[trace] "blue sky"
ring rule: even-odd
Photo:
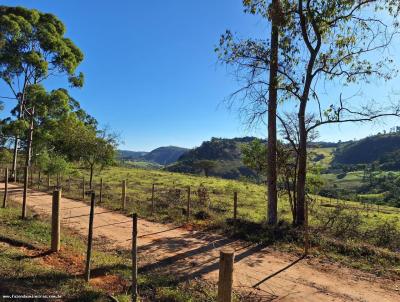
[[[193,147],[212,137],[231,137],[249,135],[263,136],[264,129],[247,130],[238,117],[237,113],[228,111],[221,102],[237,87],[234,79],[223,66],[217,64],[217,57],[213,50],[221,35],[227,28],[244,36],[260,37],[266,33],[266,25],[255,17],[244,14],[240,0],[167,0],[142,1],[136,0],[112,1],[73,1],[36,0],[12,1],[3,0],[2,5],[19,5],[53,13],[63,21],[67,28],[67,34],[85,54],[85,59],[79,68],[85,75],[85,86],[81,89],[74,89],[70,92],[90,114],[94,115],[103,126],[108,126],[119,134],[124,143],[120,148],[147,151],[159,146],[170,145]],[[352,139],[362,137],[392,126],[395,121],[391,121],[384,125],[326,127],[320,131],[320,138],[324,140]],[[364,89],[364,93],[380,95],[400,83],[398,81],[387,86],[377,83]],[[49,89],[67,86],[64,80],[57,78],[46,83]],[[0,86],[3,96],[4,86]]]

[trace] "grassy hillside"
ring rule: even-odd
[[[321,172],[320,177],[323,181],[323,185],[320,191],[320,195],[358,200],[368,203],[383,204],[400,207],[400,149],[394,149],[400,134],[391,134],[389,135],[379,135],[371,137],[355,142],[348,142],[341,145],[338,149],[330,148],[312,148],[310,151],[311,157],[311,161],[321,168]],[[370,159],[375,161],[361,164],[356,164],[352,159],[350,164],[337,163],[340,156],[345,156],[348,158],[357,157],[360,152],[369,153]],[[379,143],[383,145],[388,144],[388,146],[378,147]],[[360,148],[366,149],[361,152]]]
[[[382,134],[365,138],[358,141],[343,144],[339,145],[339,146],[335,152],[334,159],[334,163],[339,164],[350,164],[354,165],[359,164],[369,164],[382,158],[387,154],[395,151],[400,149],[400,134],[388,134],[382,135]]]
[[[333,153],[336,148],[334,147],[313,147],[309,149],[310,158],[311,156],[311,161],[318,164],[322,169],[326,169],[329,168],[332,162],[333,158]]]
[[[125,167],[134,168],[151,169],[155,170],[164,168],[163,167],[163,166],[159,164],[153,162],[143,161],[133,161],[130,160],[126,161],[120,162],[120,165]]]

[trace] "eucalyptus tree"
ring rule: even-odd
[[[35,153],[37,153],[44,149],[45,150],[52,150],[56,148],[55,144],[58,140],[57,136],[63,129],[65,125],[63,121],[69,118],[73,119],[92,129],[96,129],[97,125],[97,121],[83,110],[80,106],[79,102],[70,96],[67,90],[63,89],[57,89],[47,92],[42,85],[31,85],[28,90],[28,96],[35,109],[34,125],[36,130],[34,134],[34,147]],[[63,156],[68,154],[59,154]]]
[[[371,121],[377,118],[388,116],[400,116],[400,104],[361,98],[356,100],[341,97],[346,92],[344,88],[339,96],[326,95],[324,90],[327,84],[333,82],[342,87],[367,83],[373,79],[390,80],[396,73],[395,65],[388,49],[396,35],[398,27],[399,2],[393,0],[281,0],[281,6],[285,21],[280,27],[278,74],[278,101],[292,104],[297,113],[298,144],[296,150],[298,154],[296,188],[296,224],[301,226],[305,223],[307,163],[307,142],[309,133],[322,125],[338,123]],[[234,97],[241,96],[243,112],[248,113],[250,122],[262,118],[267,111],[267,94],[270,87],[266,75],[271,67],[268,59],[271,52],[271,42],[266,39],[236,39],[229,31],[221,37],[219,49],[220,59],[224,62],[235,67],[238,77],[243,83],[243,87],[233,94]],[[278,120],[284,121],[282,109],[277,112]],[[260,0],[255,4],[261,7],[265,6],[265,1]]]
[[[284,58],[280,66],[282,94],[284,99],[295,99],[298,103],[297,113],[299,137],[298,148],[298,163],[296,225],[303,225],[305,221],[306,186],[307,168],[307,141],[309,134],[321,125],[337,123],[369,121],[390,115],[399,116],[400,112],[399,103],[391,104],[382,100],[373,102],[368,100],[360,99],[357,106],[353,98],[351,103],[343,99],[341,94],[337,98],[327,97],[323,94],[323,85],[333,81],[343,85],[350,85],[366,83],[373,79],[390,80],[397,72],[392,58],[387,50],[397,33],[399,5],[398,1],[370,0],[337,0],[323,1],[299,0],[297,1],[287,1],[285,9],[293,16],[285,27]],[[316,103],[316,112],[308,106],[311,102]],[[385,14],[391,17],[390,21],[386,21]]]
[[[237,65],[238,69],[238,79],[244,82],[244,86],[234,93],[232,97],[243,94],[245,99],[249,100],[253,103],[250,110],[249,123],[255,122],[258,116],[268,113],[268,145],[266,161],[268,162],[267,166],[267,186],[268,190],[267,217],[268,223],[273,225],[277,223],[278,216],[277,211],[278,200],[277,191],[277,136],[276,115],[278,100],[278,72],[279,38],[280,28],[284,23],[285,19],[281,7],[280,0],[243,0],[243,4],[247,13],[258,15],[267,20],[271,25],[269,45],[268,51],[264,51],[268,45],[262,45],[264,42],[249,39],[241,42],[244,44],[234,42],[232,34],[228,31],[221,37],[220,46],[217,50],[221,61],[225,63]],[[254,66],[249,59],[254,53],[258,53],[259,59]],[[261,102],[263,108],[258,108]],[[241,108],[248,109],[247,105]],[[243,78],[243,73],[246,74]]]
[[[27,96],[27,90],[30,85],[39,84],[51,76],[60,75],[66,76],[70,84],[75,87],[81,87],[83,83],[83,73],[76,74],[76,69],[83,59],[83,54],[74,44],[71,40],[65,37],[65,26],[56,16],[33,9],[28,9],[20,7],[14,7],[0,6],[0,77],[8,87],[12,98],[18,102],[14,112],[18,121],[28,115],[29,119],[34,113],[33,107]],[[14,147],[14,155],[12,171],[15,176],[18,148],[20,135],[16,133]]]

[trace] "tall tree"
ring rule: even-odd
[[[277,190],[277,135],[276,116],[278,100],[278,66],[279,44],[279,27],[283,24],[284,18],[279,0],[243,0],[244,7],[246,12],[259,15],[264,19],[268,19],[271,24],[270,39],[265,42],[248,39],[234,44],[232,34],[228,31],[221,38],[220,45],[217,49],[221,61],[227,64],[237,65],[240,80],[243,80],[242,74],[245,73],[245,85],[231,96],[235,97],[239,94],[244,93],[244,99],[249,99],[253,106],[246,114],[250,113],[249,118],[249,123],[255,122],[258,116],[262,116],[266,111],[268,114],[268,144],[266,162],[267,160],[267,189],[268,193],[267,212],[267,222],[272,225],[276,224],[278,219],[277,210],[278,201]],[[266,52],[267,44],[270,48]],[[264,108],[259,108],[260,103]]]
[[[305,0],[281,0],[282,9],[285,13],[285,22],[280,28],[280,34],[278,70],[279,78],[278,84],[279,100],[294,104],[297,111],[298,146],[297,144],[298,162],[296,188],[296,224],[301,226],[305,223],[307,164],[307,140],[310,132],[322,125],[347,122],[368,121],[387,116],[400,116],[400,106],[383,100],[377,101],[362,97],[356,101],[342,98],[342,96],[326,96],[325,91],[326,83],[336,83],[345,86],[367,83],[372,79],[390,80],[395,73],[393,60],[386,50],[394,38],[398,27],[399,2],[394,0],[335,0],[327,1]],[[221,38],[219,50],[221,61],[235,66],[239,79],[244,81],[243,87],[233,94],[234,98],[241,94],[243,102],[243,112],[250,113],[250,121],[262,118],[268,110],[266,103],[269,86],[264,79],[271,66],[265,58],[269,56],[272,50],[270,41],[250,39],[242,40],[234,39],[232,33],[228,32]],[[260,1],[256,3],[262,8],[265,2]],[[311,101],[315,106],[308,106]],[[278,116],[283,114],[278,111]]]
[[[290,97],[298,100],[298,109],[297,113],[299,134],[298,151],[299,160],[298,164],[296,224],[301,225],[305,224],[306,214],[307,143],[309,132],[320,126],[326,124],[362,121],[370,121],[377,118],[392,115],[397,116],[400,112],[398,103],[392,106],[374,106],[365,102],[357,107],[343,101],[341,96],[336,100],[322,100],[321,86],[328,82],[335,81],[347,85],[364,82],[368,83],[371,78],[391,79],[395,71],[392,67],[392,59],[385,51],[390,44],[398,25],[397,20],[392,24],[385,24],[383,9],[396,18],[398,10],[397,3],[393,1],[375,0],[362,1],[358,0],[345,0],[324,1],[298,0],[296,1],[287,1],[287,9],[291,7],[293,11],[291,21],[285,28],[285,34],[288,38],[285,54],[285,60],[281,65],[281,70],[283,87]],[[315,101],[317,105],[317,112],[312,112],[307,106],[311,101]],[[377,51],[381,53],[377,56],[371,55]]]
[[[0,6],[0,77],[10,89],[10,93],[17,102],[15,113],[18,120],[27,116],[29,120],[34,111],[31,102],[27,99],[26,94],[28,87],[42,82],[49,77],[58,74],[66,75],[72,86],[79,87],[83,85],[83,73],[75,74],[76,68],[83,59],[83,54],[73,43],[70,39],[64,37],[65,31],[64,24],[54,15],[20,7],[14,7]],[[19,142],[19,134],[15,135],[14,150],[14,157],[12,171],[13,175],[15,175]],[[30,151],[31,150],[27,150],[27,155]]]
[[[267,170],[268,194],[268,217],[267,222],[272,225],[276,224],[278,219],[277,208],[278,203],[277,188],[277,132],[276,119],[278,96],[278,61],[279,39],[279,27],[282,22],[283,16],[279,0],[272,0],[270,11],[271,27],[271,46],[270,61],[269,84],[268,113],[268,129]]]

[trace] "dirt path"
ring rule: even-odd
[[[218,275],[218,260],[220,248],[233,248],[235,252],[235,288],[249,289],[261,280],[296,260],[294,256],[272,250],[271,248],[252,245],[211,234],[191,231],[171,225],[155,223],[139,219],[139,256],[145,264],[139,269],[143,271],[160,268],[188,279],[199,277],[215,281]],[[277,276],[268,280],[260,285],[257,292],[265,297],[265,301],[309,301],[313,302],[330,301],[372,301],[376,302],[393,301],[400,301],[400,285],[388,280],[383,280],[372,275],[342,267],[329,263],[323,263],[315,260],[303,260]],[[129,249],[131,244],[131,219],[125,216],[97,206],[94,222],[94,237],[106,239],[112,247]],[[89,206],[82,202],[70,199],[62,198],[62,208],[63,226],[71,228],[86,236],[87,232]],[[29,194],[28,205],[30,210],[40,213],[50,214],[51,208],[51,196],[45,193],[33,191]],[[21,191],[10,184],[15,201],[21,201]]]

